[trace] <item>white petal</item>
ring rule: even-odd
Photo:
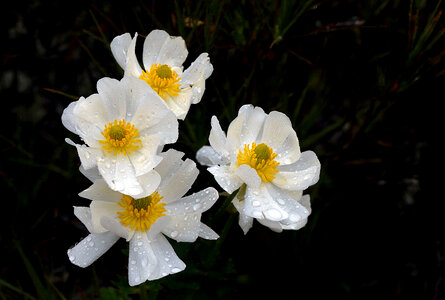
[[[169,203],[164,207],[168,210],[168,215],[175,215],[191,213],[199,212],[200,213],[206,211],[215,203],[219,196],[217,190],[212,187],[210,187],[201,191],[180,199],[174,202]]]
[[[140,134],[146,136],[153,135],[157,135],[161,144],[163,145],[173,143],[177,141],[179,132],[178,133],[178,129],[179,125],[175,115],[169,110],[169,111],[161,116],[159,113],[156,117],[160,117],[159,121],[150,123]]]
[[[125,89],[126,94],[125,98],[126,106],[126,117],[128,121],[135,125],[138,130],[140,135],[145,135],[147,130],[152,130],[151,134],[158,133],[166,134],[170,131],[177,132],[177,121],[163,99],[143,81],[132,77],[124,77],[121,82]],[[159,130],[153,131],[152,127],[158,127]],[[162,131],[168,131],[165,133]]]
[[[94,228],[93,226],[91,212],[89,207],[74,207],[74,214],[85,226],[89,232],[94,233]]]
[[[232,171],[230,167],[226,166],[215,166],[207,169],[214,177],[217,182],[224,190],[230,194],[234,192],[237,189],[243,184],[243,181]]]
[[[244,165],[240,165],[235,171],[235,174],[240,177],[241,180],[246,183],[248,187],[255,188],[257,188],[261,183],[261,179],[258,175],[255,169],[254,169],[247,165],[243,164]]]
[[[299,202],[299,199],[301,202],[301,194],[297,194],[298,198],[294,198],[283,190],[272,185],[268,185],[267,190],[273,199],[274,205],[270,205],[264,209],[266,210],[271,208],[277,210],[283,210],[288,214],[280,219],[275,219],[272,217],[268,217],[266,213],[265,214],[266,218],[273,221],[279,221],[284,224],[288,224],[298,222],[305,219],[309,216],[310,212],[306,207]]]
[[[80,193],[78,195],[82,197],[91,200],[110,202],[118,203],[122,196],[122,194],[121,193],[111,190],[107,184],[103,179],[98,179],[88,188]]]
[[[178,67],[182,65],[186,58],[188,54],[184,40],[180,37],[170,37],[169,34],[164,31],[160,30],[153,30],[146,38],[144,43],[143,50],[143,62],[145,69],[149,69],[151,65],[155,63],[166,64],[173,67],[173,66]]]
[[[79,243],[72,248],[67,251],[68,256],[71,262],[76,265],[83,268],[88,266],[91,264],[106,252],[120,238],[111,232],[103,232],[105,233],[90,234]]]
[[[242,213],[254,218],[261,219],[265,218],[272,221],[279,221],[288,218],[288,213],[286,210],[286,206],[278,204],[275,200],[269,189],[270,184],[261,184],[259,188],[251,188],[247,187],[246,191],[244,204]]]
[[[192,102],[193,93],[193,89],[189,88],[184,88],[186,89],[181,89],[178,95],[173,97],[167,95],[167,98],[166,103],[169,108],[175,115],[177,119],[184,120],[190,108],[190,106]]]
[[[197,151],[196,155],[196,159],[201,165],[208,166],[220,165],[222,162],[221,156],[211,147],[209,146],[203,146]]]
[[[76,125],[76,118],[73,111],[78,102],[79,101],[74,101],[69,104],[64,110],[61,117],[62,123],[65,127],[66,128],[72,132],[77,134]]]
[[[301,197],[300,201],[299,201],[301,205],[302,205],[308,210],[309,214],[310,214],[312,210],[311,209],[310,196],[308,195],[304,195],[306,196]]]
[[[200,226],[199,236],[202,238],[209,240],[215,240],[219,238],[219,235],[204,223],[201,223]]]
[[[141,136],[140,138],[142,147],[139,149],[129,154],[128,156],[131,163],[134,168],[135,176],[139,177],[152,171],[154,167],[158,165],[162,159],[162,156],[157,155],[157,151],[160,144],[161,144],[158,135],[150,135],[148,136]]]
[[[225,134],[222,130],[219,122],[216,116],[212,116],[211,121],[211,127],[212,127],[210,132],[209,139],[210,144],[215,151],[222,156],[226,157],[229,156],[229,152],[227,146],[227,139]]]
[[[146,281],[157,267],[158,261],[149,241],[146,234],[141,232],[136,232],[132,239],[130,240],[129,249],[129,256],[128,275],[129,285],[134,286],[142,283]]]
[[[162,229],[162,233],[171,238],[179,242],[194,242],[198,237],[201,230],[200,223],[201,213],[197,212],[190,212],[186,214],[170,215],[171,220],[169,224]]]
[[[127,55],[126,66],[124,70],[125,70],[124,77],[134,77],[138,78],[142,74],[142,70],[138,62],[136,55],[135,48],[136,50],[137,33],[136,33],[130,44],[128,48]]]
[[[107,216],[102,216],[100,220],[100,225],[108,231],[112,232],[116,235],[127,240],[128,241],[130,240],[134,231],[130,230],[126,227],[121,224],[116,218],[114,218]]]
[[[110,188],[123,194],[130,195],[130,196],[137,195],[143,192],[142,188],[137,180],[135,173],[135,170],[128,156],[119,155],[115,156],[111,155],[104,158],[103,161],[97,161],[99,171]]]
[[[76,147],[82,166],[85,169],[89,169],[97,166],[97,158],[101,157],[102,152],[100,151],[102,150],[92,148],[85,145],[80,145],[76,144],[71,140],[67,138],[67,139],[64,140],[69,144]]]
[[[248,230],[249,231],[253,224],[253,218],[244,214],[240,213],[239,218],[239,225],[243,231],[244,234],[247,234]]]
[[[122,69],[125,70],[127,62],[127,52],[129,48],[129,46],[132,40],[130,34],[126,33],[115,37],[112,41],[110,45],[111,50],[114,57]]]
[[[79,171],[92,182],[93,182],[99,179],[102,179],[102,177],[99,172],[97,168],[95,168],[85,169],[82,165],[79,167]]]
[[[160,233],[163,232],[164,229],[169,226],[172,221],[172,219],[170,216],[166,215],[159,218],[152,224],[148,232],[147,231],[147,236],[149,240],[155,240]]]
[[[201,79],[196,82],[195,83],[191,88],[192,92],[192,95],[191,100],[192,104],[196,104],[200,102],[205,90],[205,79],[203,76]]]
[[[184,270],[186,266],[184,262],[177,256],[174,250],[166,238],[162,234],[158,234],[151,244],[154,254],[156,257],[158,262],[155,269],[148,278],[148,280],[153,280],[161,278],[170,274],[174,274]]]
[[[140,184],[144,191],[140,194],[134,195],[133,197],[137,199],[143,198],[148,196],[152,194],[157,188],[158,187],[161,180],[161,178],[157,172],[153,170],[153,171],[147,173],[141,176],[137,177],[138,180]]]
[[[261,141],[266,144],[270,147],[275,151],[280,148],[289,136],[289,135],[293,135],[292,139],[297,139],[296,134],[292,127],[290,119],[284,114],[276,111],[272,111],[266,118],[264,122],[264,126]],[[299,153],[300,149],[298,143],[292,143],[294,149],[289,149],[294,153]]]
[[[227,132],[227,139],[230,143],[235,151],[243,145],[242,139],[243,129],[245,125],[245,121],[246,117],[253,108],[250,104],[246,106],[242,106],[245,108],[242,111],[240,110],[237,117],[230,123]]]
[[[258,139],[261,135],[262,130],[264,121],[266,117],[266,115],[262,108],[253,106],[251,110],[249,106],[245,106],[243,110],[245,110],[246,115],[240,136],[240,145],[249,144],[253,142],[257,142]]]
[[[207,79],[211,75],[213,71],[213,67],[211,63],[207,53],[201,53],[198,57],[184,72],[181,76],[181,83],[184,85],[193,85],[202,79]]]
[[[284,141],[281,146],[277,149],[273,149],[277,152],[277,156],[275,160],[280,163],[281,167],[283,165],[291,164],[295,162],[299,159],[301,154],[299,146],[299,142],[296,134],[290,134]]]
[[[108,110],[99,94],[94,94],[86,98],[82,97],[77,101],[71,104],[64,112],[62,116],[62,121],[70,130],[74,128],[73,132],[79,135],[89,146],[96,147],[100,147],[100,144],[96,141],[104,139],[101,133],[109,117]]]
[[[90,205],[92,220],[92,221],[94,232],[104,232],[109,230],[102,226],[101,220],[103,217],[107,217],[114,218],[117,216],[117,211],[122,210],[118,204],[116,203],[101,201],[92,201]]]
[[[165,180],[167,179],[175,173],[176,173],[176,170],[180,168],[182,164],[183,163],[182,158],[184,155],[184,153],[173,149],[169,149],[168,151],[158,154],[164,159],[156,166],[156,170],[164,181]]]
[[[97,89],[100,96],[104,102],[107,109],[109,118],[108,121],[111,122],[115,120],[120,120],[125,119],[126,115],[126,96],[127,92],[126,87],[124,83],[115,79],[105,77],[100,79],[97,83]]]
[[[276,221],[272,221],[267,219],[257,219],[258,222],[263,225],[270,228],[272,230],[276,232],[282,232],[283,228],[281,224],[280,223]]]
[[[303,190],[310,186],[314,184],[318,181],[320,172],[320,163],[317,157],[314,152],[310,151],[304,151],[301,156],[300,159],[291,165],[278,167],[279,172],[276,175],[272,183],[284,189],[293,190]]]
[[[196,179],[199,173],[199,171],[196,166],[195,162],[187,158],[183,163],[179,169],[176,169],[174,174],[168,175],[168,178],[165,179],[163,178],[159,186],[158,191],[160,195],[164,197],[162,200],[163,202],[168,203],[176,200],[180,198],[189,190]]]

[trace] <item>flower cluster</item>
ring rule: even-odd
[[[183,159],[184,153],[171,149],[164,151],[164,146],[175,143],[178,138],[178,120],[184,120],[192,104],[200,102],[205,89],[205,82],[214,70],[207,53],[202,53],[185,71],[183,65],[188,53],[184,40],[180,37],[172,37],[164,31],[154,30],[145,38],[142,56],[143,69],[136,58],[137,33],[133,39],[128,33],[115,37],[111,43],[111,50],[117,62],[124,70],[123,79],[102,78],[97,83],[97,93],[69,104],[62,114],[62,123],[69,130],[79,136],[84,144],[77,144],[69,139],[65,141],[76,147],[81,163],[80,170],[92,183],[90,187],[80,193],[81,197],[91,200],[89,207],[74,207],[74,213],[91,234],[67,251],[70,262],[81,267],[89,266],[122,237],[129,243],[128,281],[132,286],[184,270],[185,264],[175,253],[165,236],[180,242],[194,242],[198,237],[213,240],[219,235],[201,221],[201,215],[215,203],[219,196],[218,192],[213,186],[186,196],[199,173],[195,163],[189,159]],[[300,152],[298,139],[287,116],[278,112],[265,113],[261,108],[245,104],[230,125],[226,135],[222,130],[216,117],[211,117],[210,146],[203,146],[196,154],[197,161],[206,166],[222,189],[229,193],[236,193],[232,203],[239,212],[239,225],[246,234],[251,227],[254,219],[276,231],[287,229],[298,229],[304,226],[310,213],[309,195],[303,196],[303,190],[317,182],[321,165],[312,151]]]

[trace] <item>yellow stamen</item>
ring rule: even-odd
[[[134,125],[124,120],[116,121],[112,122],[105,126],[104,131],[100,133],[105,137],[105,140],[100,140],[99,142],[104,145],[101,147],[108,152],[114,155],[118,155],[122,153],[126,155],[142,147],[141,140],[137,138],[139,136],[138,131],[134,126]]]
[[[248,144],[244,145],[243,151],[239,150],[237,157],[238,166],[244,164],[248,165],[256,170],[259,177],[266,183],[272,181],[275,177],[276,173],[278,173],[278,169],[276,167],[280,164],[274,160],[277,156],[270,147],[263,143],[256,145],[256,143],[252,143],[251,145]]]
[[[179,87],[181,87],[179,83],[180,79],[175,71],[171,69],[171,67],[167,65],[161,65],[157,63],[152,65],[149,72],[143,70],[139,78],[143,80],[149,84],[159,95],[159,96],[165,100],[167,100],[167,95],[173,97],[178,95],[180,91]]]
[[[159,195],[159,193],[155,191],[152,195],[139,199],[135,199],[127,195],[123,195],[118,205],[124,209],[123,211],[118,211],[117,213],[121,223],[125,226],[130,228],[134,230],[144,231],[148,231],[158,218],[165,216],[164,212],[167,210],[164,207],[166,203],[160,203],[160,201],[163,197]]]

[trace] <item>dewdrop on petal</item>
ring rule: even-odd
[[[216,117],[212,116],[211,123],[212,127],[209,138],[210,146],[204,146],[197,153],[196,159],[203,165],[209,166],[208,170],[215,178],[218,183],[226,192],[231,193],[239,189],[238,193],[232,202],[240,214],[239,223],[245,234],[251,227],[254,219],[275,231],[279,232],[285,229],[298,229],[305,225],[311,210],[308,195],[303,196],[303,190],[317,182],[319,178],[320,168],[320,163],[314,152],[310,151],[300,152],[299,141],[288,117],[282,113],[273,111],[267,115],[260,107],[245,105],[240,108],[238,115],[230,124],[226,134],[222,130]]]

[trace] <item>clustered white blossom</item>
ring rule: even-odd
[[[186,196],[199,173],[195,163],[189,159],[183,160],[184,153],[171,149],[164,151],[164,145],[176,143],[178,136],[178,120],[184,120],[192,104],[200,102],[205,89],[205,81],[214,70],[207,53],[202,53],[185,71],[183,65],[188,53],[184,40],[180,37],[172,37],[163,30],[153,30],[144,40],[141,66],[136,57],[137,33],[132,39],[129,33],[115,37],[111,43],[111,51],[124,72],[123,79],[102,78],[97,83],[97,93],[69,104],[62,114],[62,123],[66,128],[80,137],[82,145],[66,139],[68,143],[76,147],[81,162],[80,171],[92,182],[91,186],[78,195],[91,201],[89,207],[74,207],[74,214],[91,233],[67,252],[70,262],[81,267],[88,266],[101,256],[121,237],[129,243],[128,281],[133,286],[184,270],[185,264],[175,253],[166,236],[179,242],[194,242],[198,237],[213,240],[219,235],[201,221],[201,214],[209,209],[220,196],[213,186]],[[251,228],[254,219],[276,231],[301,228],[305,225],[311,210],[308,195],[303,196],[303,190],[319,180],[320,162],[312,151],[300,152],[298,139],[287,115],[274,111],[267,115],[260,107],[245,104],[224,134],[216,117],[211,117],[210,146],[203,146],[197,153],[196,158],[201,164],[206,165],[218,184],[228,193],[236,193],[232,203],[240,214],[239,223],[245,234]]]

